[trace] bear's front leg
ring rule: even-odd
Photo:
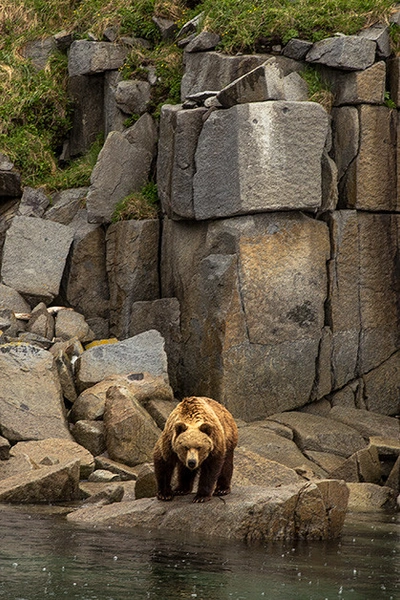
[[[171,481],[176,462],[172,459],[169,461],[164,460],[159,453],[155,452],[154,457],[154,468],[157,485],[157,498],[162,501],[171,501],[173,498],[173,493],[171,485]]]
[[[223,458],[210,457],[201,465],[200,477],[199,479],[198,490],[193,500],[194,503],[203,503],[209,501],[213,494],[223,463]]]
[[[213,495],[218,496],[223,496],[229,494],[231,490],[230,486],[233,472],[233,457],[234,449],[230,449],[226,454],[224,462],[220,473],[217,482],[216,488]]]

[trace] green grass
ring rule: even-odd
[[[301,77],[306,81],[308,88],[309,100],[315,102],[320,103],[326,110],[329,114],[331,112],[333,103],[333,94],[328,84],[324,82],[318,69],[312,65],[308,65],[305,69],[300,72]]]
[[[394,3],[387,0],[243,0],[204,0],[201,7],[205,12],[205,27],[221,35],[222,39],[220,47],[227,52],[256,50],[261,39],[285,43],[294,36],[315,42],[338,32],[348,35],[354,34],[364,27],[387,18]]]
[[[26,43],[65,30],[73,32],[76,38],[86,38],[90,32],[102,40],[103,31],[110,25],[117,26],[122,35],[132,35],[144,38],[151,42],[152,50],[132,50],[123,70],[124,77],[147,77],[148,68],[155,68],[159,80],[152,89],[151,112],[157,118],[163,103],[178,103],[180,99],[180,83],[182,75],[182,52],[173,44],[162,43],[158,29],[152,20],[153,14],[174,20],[178,27],[202,10],[205,16],[201,27],[221,34],[220,50],[230,53],[255,51],[270,43],[284,43],[293,37],[316,41],[337,32],[352,34],[377,21],[385,21],[395,3],[385,0],[204,0],[194,8],[189,8],[185,0],[0,0],[0,151],[8,155],[21,172],[23,184],[33,186],[44,185],[50,189],[87,185],[93,160],[99,148],[99,143],[85,156],[60,169],[57,158],[71,126],[71,107],[67,94],[67,64],[65,55],[55,54],[46,68],[38,72],[20,53]],[[393,48],[400,48],[400,28],[391,25]],[[311,94],[317,100],[319,95]]]
[[[157,218],[159,214],[159,201],[157,191],[157,185],[150,181],[149,183],[145,184],[139,192],[135,192],[126,197],[117,204],[111,221],[114,223],[124,220],[134,219],[136,220],[151,219]]]

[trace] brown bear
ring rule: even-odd
[[[157,498],[164,501],[172,500],[174,495],[183,495],[191,493],[197,472],[200,471],[198,487],[193,502],[205,502],[211,499],[212,495],[221,496],[230,493],[230,486],[233,469],[233,455],[238,439],[238,430],[233,417],[226,408],[214,400],[204,397],[189,397],[182,400],[171,413],[167,420],[164,430],[155,446],[154,453],[154,465],[158,491]],[[176,466],[177,468],[177,489],[172,490],[171,481]]]

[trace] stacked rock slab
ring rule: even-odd
[[[271,213],[195,224],[167,221],[164,234],[163,295],[175,294],[181,302],[181,323],[183,343],[181,382],[185,394],[196,388],[200,394],[216,396],[238,417],[253,419],[275,412],[279,406],[289,409],[305,404],[313,389],[318,372],[329,368],[329,364],[320,364],[320,350],[324,320],[324,305],[326,298],[326,261],[329,255],[329,233],[326,225],[298,213]]]

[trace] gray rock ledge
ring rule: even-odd
[[[192,496],[176,497],[169,503],[161,502],[154,498],[144,498],[101,507],[85,507],[69,514],[66,519],[79,525],[117,527],[144,527],[148,530],[169,530],[194,534],[202,534],[206,531],[209,536],[253,542],[261,542],[277,540],[310,539],[328,539],[340,536],[346,512],[349,492],[345,482],[334,480],[320,480],[314,483],[309,482],[274,488],[253,486],[249,487],[234,487],[232,494],[223,499],[216,497],[206,504],[192,504]]]

